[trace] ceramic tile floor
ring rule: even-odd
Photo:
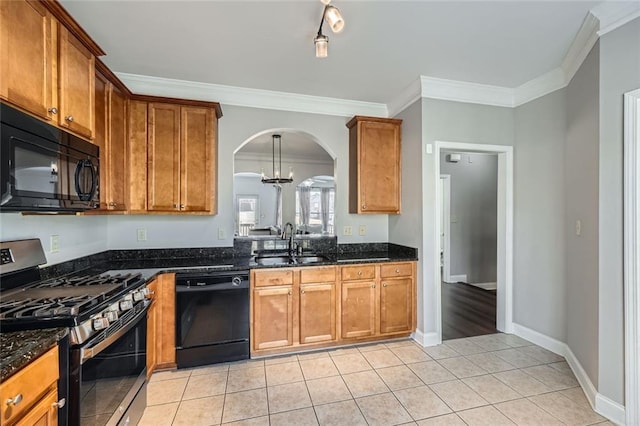
[[[246,425],[432,425],[576,425],[611,424],[592,410],[568,365],[563,358],[513,335],[493,334],[447,341],[439,346],[423,348],[411,340],[404,340],[225,364],[182,370],[154,373],[148,385],[148,403],[140,425],[216,425],[223,424]]]

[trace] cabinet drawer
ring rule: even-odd
[[[381,278],[387,278],[399,276],[412,276],[413,267],[412,263],[397,263],[395,264],[383,264],[379,267],[381,268],[380,272]]]
[[[263,271],[255,271],[255,279],[254,286],[259,287],[266,286],[287,285],[293,283],[293,271],[289,269],[287,270],[279,270]]]
[[[300,268],[300,281],[302,284],[307,283],[323,283],[327,282],[333,283],[336,279],[336,271],[335,267],[326,267],[322,268]]]
[[[0,423],[5,424],[19,417],[44,395],[48,388],[56,382],[59,376],[58,349],[56,346],[23,368],[0,385],[0,410],[1,414]],[[17,397],[22,400],[18,403],[9,405],[5,403],[8,399],[14,399]]]
[[[341,279],[344,280],[375,279],[375,266],[371,265],[357,265],[355,266],[343,266],[341,270]]]

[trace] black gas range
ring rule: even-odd
[[[144,390],[146,374],[146,315],[150,304],[149,293],[141,274],[110,271],[99,274],[77,274],[40,281],[38,266],[46,262],[40,241],[33,239],[0,243],[0,329],[4,332],[63,327],[69,327],[68,350],[61,358],[68,360],[67,371],[61,371],[61,379],[68,382],[68,411],[60,413],[61,424],[79,425],[86,424],[98,425],[135,423],[142,414],[146,401]],[[66,384],[62,383],[60,388],[66,389]]]

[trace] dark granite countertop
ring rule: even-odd
[[[4,333],[0,333],[0,381],[4,381],[16,372],[47,351],[55,345],[68,334],[68,328],[55,328],[51,329],[32,330]]]

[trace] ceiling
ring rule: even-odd
[[[333,158],[318,144],[305,134],[294,130],[283,130],[276,133],[281,135],[282,157],[289,160],[299,160],[312,161],[318,163],[322,163],[333,164]],[[272,154],[272,133],[265,133],[256,136],[240,148],[236,153],[236,158],[256,157],[267,158],[271,162]],[[276,159],[278,155],[278,146],[276,142],[275,148],[276,150]]]
[[[378,103],[387,103],[421,76],[425,76],[512,88],[559,67],[589,10],[601,2],[594,1],[463,1],[334,0],[333,4],[340,9],[346,22],[344,32],[333,34],[325,24],[324,33],[329,36],[329,57],[324,59],[315,58],[313,39],[318,29],[323,6],[319,0],[272,1],[268,0],[200,1],[164,1],[60,0],[63,6],[108,54],[102,59],[113,71],[223,85]]]

